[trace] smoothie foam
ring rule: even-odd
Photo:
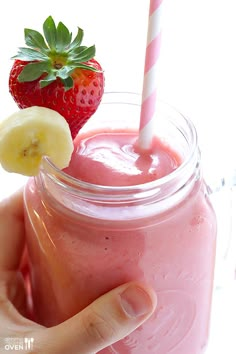
[[[87,134],[79,134],[75,140],[75,148],[70,165],[65,171],[72,176],[80,180],[90,183],[107,186],[130,186],[149,182],[160,178],[171,173],[181,164],[181,159],[179,155],[170,148],[167,144],[156,137],[153,138],[153,142],[151,148],[147,151],[141,151],[137,145],[137,132],[127,131],[111,131],[95,131],[92,136]]]

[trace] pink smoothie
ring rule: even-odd
[[[65,171],[72,176],[83,181],[95,184],[107,186],[128,186],[146,183],[163,177],[174,171],[181,163],[181,159],[175,151],[171,150],[169,146],[155,137],[150,151],[140,151],[137,145],[137,133],[130,131],[107,131],[106,133],[98,131],[91,136],[86,134],[79,135],[75,143],[76,147],[69,167]]]
[[[103,293],[127,281],[136,279],[146,281],[154,287],[158,298],[158,307],[153,316],[133,333],[100,353],[139,354],[204,354],[207,341],[211,303],[215,248],[215,217],[205,192],[205,186],[201,178],[196,178],[196,182],[186,195],[172,206],[157,213],[153,207],[148,214],[138,202],[132,206],[131,212],[125,203],[120,205],[119,214],[114,211],[115,205],[103,206],[101,202],[90,205],[89,210],[90,215],[80,211],[80,207],[86,209],[84,200],[79,206],[74,207],[75,200],[71,197],[71,206],[64,209],[41,190],[40,183],[31,179],[26,190],[27,236],[31,261],[31,273],[33,297],[36,308],[36,317],[40,323],[49,326],[57,324],[81,310]],[[75,149],[70,166],[66,171],[69,175],[86,182],[108,186],[126,186],[140,184],[156,180],[176,170],[181,163],[181,157],[166,143],[158,138],[154,139],[151,150],[147,153],[140,152],[136,147],[137,134],[131,131],[113,131],[101,132],[97,131],[92,135],[79,135],[75,142]],[[76,212],[69,209],[72,205]]]

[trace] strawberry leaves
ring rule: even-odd
[[[29,82],[33,81],[37,79],[44,73],[49,71],[49,63],[47,62],[34,62],[27,65],[26,65],[18,77],[18,81],[21,82]]]
[[[76,36],[72,43],[70,45],[70,50],[73,50],[75,48],[79,48],[81,45],[83,39],[84,33],[82,29],[80,28],[78,28],[78,31]]]
[[[57,38],[57,31],[54,20],[53,19],[50,15],[44,23],[43,26],[44,35],[48,44],[49,48],[53,51],[54,50],[56,50]]]
[[[93,66],[85,64],[94,57],[96,51],[95,46],[87,47],[81,45],[84,34],[83,29],[79,28],[75,37],[72,41],[72,34],[65,25],[60,21],[56,27],[53,17],[49,16],[45,21],[43,25],[43,35],[37,31],[28,28],[24,30],[25,38],[25,42],[28,47],[23,47],[19,48],[17,55],[12,58],[30,62],[23,69],[18,78],[19,82],[30,82],[38,79],[42,76],[41,80],[39,82],[41,88],[46,86],[53,82],[59,78],[64,85],[65,91],[73,87],[73,80],[71,76],[75,69],[84,69],[94,71],[98,71]]]
[[[19,47],[19,53],[14,57],[12,58],[16,58],[24,61],[28,61],[37,60],[42,61],[47,60],[48,56],[41,52],[38,52],[40,51],[34,49],[21,47],[20,49]]]
[[[40,50],[46,53],[48,52],[48,47],[42,35],[37,31],[31,29],[27,29],[27,27],[24,31],[26,45],[32,48],[40,48]]]
[[[59,22],[56,32],[56,50],[60,52],[65,51],[66,51],[66,48],[70,45],[72,37],[72,35],[67,28],[62,22]]]

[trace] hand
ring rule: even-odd
[[[119,340],[131,332],[147,319],[153,312],[156,306],[156,297],[154,291],[146,285],[139,282],[131,282],[120,286],[99,298],[81,312],[61,324],[50,328],[46,328],[32,321],[27,317],[28,309],[24,280],[19,269],[25,243],[23,204],[23,194],[21,190],[0,203],[0,354],[7,353],[7,338],[12,344],[14,339],[33,338],[33,352],[39,354],[88,354],[96,352]],[[27,350],[23,353],[33,353]]]

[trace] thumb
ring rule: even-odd
[[[70,353],[90,354],[98,351],[123,338],[144,322],[154,312],[156,305],[156,296],[153,290],[146,285],[139,282],[131,282],[120,286],[107,293],[96,300],[90,305],[82,311],[68,320],[56,326],[43,331],[45,337],[40,339],[45,343],[45,348],[47,353],[54,353],[61,354]]]

